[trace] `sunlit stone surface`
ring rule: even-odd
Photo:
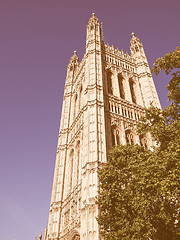
[[[153,144],[150,135],[142,136],[138,136],[135,131],[137,123],[143,112],[143,107],[148,107],[151,101],[156,106],[160,108],[160,104],[149,67],[145,54],[143,45],[133,32],[130,44],[131,55],[128,54],[104,43],[102,26],[99,22],[94,12],[87,25],[86,42],[86,51],[80,63],[75,50],[70,60],[67,69],[67,74],[65,86],[60,128],[59,135],[52,193],[49,217],[48,227],[45,232],[44,240],[52,240],[56,239],[71,240],[100,240],[99,229],[96,219],[98,212],[98,208],[95,202],[95,197],[97,196],[98,182],[97,170],[107,159],[108,152],[113,146],[128,143],[133,144],[140,144],[150,148]]]

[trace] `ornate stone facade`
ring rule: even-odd
[[[99,229],[96,219],[98,212],[98,208],[95,203],[98,187],[98,179],[97,170],[107,159],[108,152],[113,146],[127,143],[134,144],[141,144],[147,147],[151,147],[152,143],[150,135],[142,136],[138,136],[135,131],[137,122],[143,113],[143,107],[148,107],[151,101],[156,106],[160,108],[160,104],[149,67],[142,44],[138,38],[132,32],[132,38],[130,42],[131,55],[119,50],[104,43],[103,38],[102,27],[94,13],[87,24],[86,43],[86,52],[80,64],[76,51],[70,59],[67,69],[67,74],[65,86],[62,113],[58,143],[53,185],[49,217],[48,228],[46,232],[46,239],[51,240],[59,239],[66,240],[100,240]]]

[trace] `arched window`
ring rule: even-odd
[[[130,145],[134,145],[135,144],[134,141],[134,136],[131,131],[131,129],[130,131],[129,129],[125,131],[126,138],[126,142],[130,144]]]
[[[118,129],[116,128],[118,127],[112,126],[111,132],[112,136],[112,147],[117,146],[115,145],[120,145],[121,144],[120,137],[120,133]]]
[[[113,94],[113,75],[111,71],[109,69],[107,72],[107,81],[108,89],[108,93]]]
[[[136,99],[135,88],[135,84],[132,78],[130,78],[129,81],[130,90],[132,98],[132,102],[135,103],[137,103]]]
[[[140,135],[139,137],[140,141],[140,145],[144,147],[144,148],[148,148],[148,145],[146,137],[144,135]]]
[[[117,113],[117,109],[115,104],[115,113]]]
[[[116,130],[116,145],[120,145],[120,135],[119,130]]]
[[[135,51],[138,52],[139,50],[137,46],[135,46]]]
[[[124,111],[124,116],[127,117],[127,113],[125,108]]]
[[[73,240],[80,240],[80,236],[79,232],[78,232],[75,230],[73,230],[71,234],[68,238],[68,239]]]
[[[94,28],[93,24],[92,26],[91,24],[90,29],[93,30]]]
[[[73,70],[73,66],[71,64],[70,69],[71,72]]]
[[[113,104],[112,103],[111,107],[112,113],[114,110]]]
[[[122,75],[120,74],[118,74],[118,81],[119,87],[120,97],[123,99],[125,99],[124,83],[123,80],[124,82]]]
[[[77,236],[74,236],[72,240],[80,240],[80,236],[79,235],[75,235]]]

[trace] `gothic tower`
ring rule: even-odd
[[[102,29],[97,17],[93,14],[89,20],[86,31],[86,52],[81,62],[79,62],[76,51],[70,59],[67,69],[60,128],[58,141],[56,161],[49,217],[48,228],[46,232],[46,239],[51,240],[73,240],[77,239],[86,240],[100,240],[99,229],[96,219],[98,212],[98,207],[95,203],[98,187],[98,178],[97,171],[107,159],[108,152],[113,146],[127,143],[134,144],[141,144],[148,148],[153,144],[149,135],[143,136],[138,136],[135,131],[137,122],[143,113],[143,107],[148,107],[151,101],[156,106],[160,108],[160,104],[149,67],[142,44],[133,32],[130,44],[131,55],[118,50],[104,43]]]

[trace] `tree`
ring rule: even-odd
[[[120,146],[113,149],[109,155],[108,161],[99,172],[99,195],[97,201],[99,208],[99,214],[97,219],[100,226],[100,232],[104,239],[113,240],[145,239],[160,240],[176,240],[180,239],[180,148],[180,129],[179,112],[180,108],[179,104],[180,96],[179,86],[180,82],[180,72],[176,70],[180,67],[180,46],[175,51],[167,54],[163,57],[156,60],[152,71],[157,75],[160,70],[164,70],[168,75],[171,71],[172,78],[167,87],[169,91],[168,98],[171,102],[169,106],[163,110],[155,108],[152,104],[150,108],[145,110],[145,114],[140,123],[138,129],[139,134],[150,132],[152,136],[157,143],[157,147],[152,151],[137,145],[134,146],[130,145]]]

